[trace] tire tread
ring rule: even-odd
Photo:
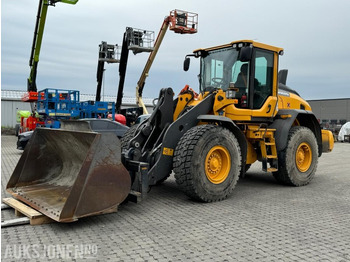
[[[186,195],[195,200],[204,202],[208,202],[219,201],[225,199],[232,191],[238,180],[238,174],[235,178],[231,187],[224,196],[217,198],[213,198],[210,196],[202,194],[198,191],[192,176],[191,171],[194,150],[200,138],[207,132],[221,132],[227,129],[213,125],[201,125],[193,128],[186,132],[179,142],[175,150],[173,165],[173,168],[175,175],[176,182],[180,188]],[[235,137],[233,135],[238,151],[240,157],[241,155],[240,149],[238,143]],[[194,161],[200,161],[199,159]],[[240,165],[241,161],[238,161]]]
[[[287,167],[287,161],[286,157],[287,155],[287,151],[292,138],[298,133],[307,131],[306,132],[313,135],[313,138],[316,142],[316,139],[314,135],[310,129],[306,127],[300,126],[295,126],[290,129],[288,137],[287,144],[286,148],[278,153],[278,159],[279,163],[278,171],[273,173],[274,178],[279,182],[286,185],[295,186],[300,186],[308,184],[311,180],[311,179],[305,183],[303,184],[299,184],[293,180],[293,175],[288,172]],[[317,168],[317,160],[313,169],[316,170]],[[319,155],[318,154],[318,152],[313,152],[313,154]],[[317,141],[316,144],[317,146]]]

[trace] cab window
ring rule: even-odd
[[[223,69],[224,61],[219,60],[215,59],[211,60],[211,76],[212,76],[210,85],[214,85],[218,82],[222,81],[223,77],[224,77],[223,72],[224,71]]]
[[[238,51],[231,47],[227,47],[229,48],[225,48],[208,52],[205,56],[201,57],[200,90],[202,92],[210,91],[216,89],[227,90],[230,84],[232,75],[232,68],[236,61],[237,61]]]
[[[233,82],[235,87],[236,88],[237,88],[236,98],[238,98],[240,102],[237,106],[238,107],[247,107],[247,102],[249,101],[248,97],[249,93],[248,91],[249,83],[249,79],[250,71],[249,73],[250,63],[248,62],[244,62],[238,61],[233,65],[232,72],[232,78],[231,82]],[[241,101],[242,97],[242,96],[245,101]]]
[[[256,49],[255,62],[254,89],[253,108],[258,109],[262,107],[267,98],[272,95],[273,79],[273,59],[274,57],[272,52]]]

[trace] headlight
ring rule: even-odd
[[[229,88],[226,92],[226,98],[229,99],[234,99],[235,98],[236,90],[230,89]]]

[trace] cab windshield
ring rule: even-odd
[[[210,91],[217,88],[223,89],[225,92],[229,87],[232,82],[235,86],[241,84],[248,88],[248,82],[249,78],[245,76],[249,75],[249,69],[248,62],[242,62],[237,60],[239,51],[234,48],[230,47],[217,50],[209,51],[207,56],[201,58],[201,71],[200,90],[201,92]],[[247,71],[241,80],[239,76],[241,72],[243,68]],[[241,82],[243,83],[237,83],[237,81]]]

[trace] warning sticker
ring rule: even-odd
[[[174,152],[174,149],[164,147],[163,150],[163,155],[172,156],[173,156]]]

